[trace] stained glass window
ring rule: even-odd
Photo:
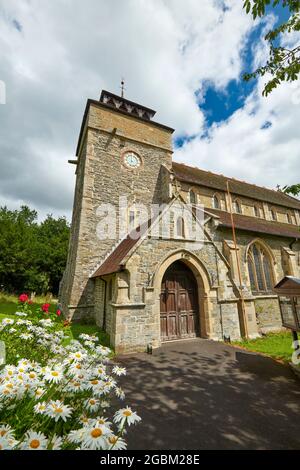
[[[255,244],[249,249],[248,258],[248,268],[249,276],[250,280],[251,290],[257,293],[263,293],[270,292],[273,287],[273,281],[271,261],[269,256],[266,252],[260,245]]]

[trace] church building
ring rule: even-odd
[[[283,193],[172,161],[173,148],[172,141],[173,129],[154,120],[155,111],[151,109],[106,91],[102,91],[100,101],[88,99],[81,127],[77,149],[77,159],[69,162],[76,166],[76,182],[71,233],[67,264],[60,288],[60,301],[64,314],[73,321],[94,322],[109,334],[112,347],[119,353],[144,351],[150,346],[155,348],[167,341],[180,341],[196,337],[218,340],[252,337],[281,328],[281,318],[278,300],[272,289],[285,275],[300,276],[300,201]],[[151,208],[147,218],[144,213],[144,207]]]

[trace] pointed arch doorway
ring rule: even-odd
[[[178,340],[188,338],[193,338],[200,335],[200,330],[198,294],[198,288],[196,279],[193,273],[187,265],[181,261],[175,261],[166,271],[163,277],[161,285],[160,306],[161,340],[166,341]]]

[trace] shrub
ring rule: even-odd
[[[117,377],[126,374],[126,369],[111,364],[111,350],[98,344],[98,337],[81,334],[78,340],[72,340],[69,345],[63,346],[63,342],[66,338],[62,325],[53,322],[50,318],[29,319],[27,312],[19,312],[20,319],[4,319],[0,325],[0,340],[5,340],[10,364],[4,366],[0,370],[0,409],[1,413],[0,434],[0,449],[24,450],[105,449],[126,449],[126,442],[124,438],[127,426],[139,422],[140,418],[130,407],[116,408],[119,401],[125,398],[124,392],[117,384]]]

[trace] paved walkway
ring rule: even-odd
[[[249,353],[220,343],[198,339],[189,341],[165,344],[161,349],[154,351],[153,355],[141,354],[120,359],[129,371],[123,382],[126,395],[126,402],[138,411],[143,421],[129,432],[127,438],[130,449],[158,450],[209,449],[300,449],[300,383],[288,368],[268,358],[255,354]]]

